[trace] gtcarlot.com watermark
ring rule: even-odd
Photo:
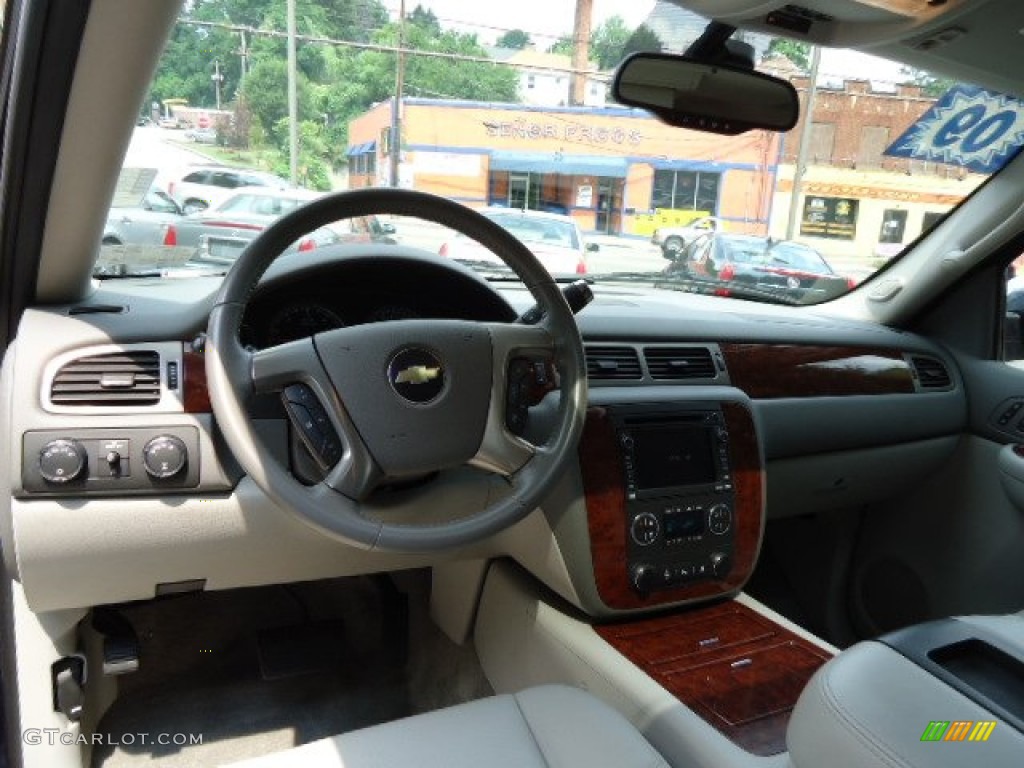
[[[146,732],[113,734],[101,733],[85,734],[66,731],[56,728],[30,728],[22,731],[22,740],[26,745],[101,746],[140,746],[151,745],[180,747],[202,745],[203,741],[203,734],[185,733],[150,733]]]

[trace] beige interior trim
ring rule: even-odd
[[[785,754],[767,758],[754,756],[732,743],[599,637],[590,626],[557,609],[540,597],[534,581],[508,562],[496,562],[489,571],[476,621],[474,641],[485,673],[497,693],[513,692],[537,685],[559,683],[586,689],[618,710],[634,724],[671,765],[692,768],[784,768],[789,760]]]

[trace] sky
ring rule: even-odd
[[[481,41],[490,44],[505,31],[518,28],[526,31],[540,48],[546,48],[561,36],[571,32],[576,0],[406,0],[407,11],[411,11],[418,3],[433,11],[444,27],[453,27],[477,34]],[[851,50],[823,49],[821,68],[821,82],[844,77],[859,77],[885,83],[901,82],[907,78],[900,73],[900,65]],[[641,25],[655,7],[657,0],[594,0],[593,27],[615,15],[622,16],[629,27]],[[381,0],[393,15],[397,15],[400,0]]]

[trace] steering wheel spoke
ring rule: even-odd
[[[312,339],[301,339],[252,353],[250,367],[253,389],[257,392],[280,392],[283,405],[296,434],[318,466],[326,475],[323,483],[331,489],[353,499],[363,499],[372,491],[382,474],[337,394],[327,373],[320,362]]]
[[[545,377],[551,369],[548,361],[555,355],[555,343],[549,329],[543,324],[535,326],[491,323],[487,325],[492,341],[492,383],[490,403],[484,433],[479,450],[469,463],[505,476],[512,476],[536,455],[537,447],[523,436],[529,406],[533,404],[537,390],[534,370],[543,370]]]
[[[329,379],[318,359],[312,338],[304,338],[261,350],[251,353],[250,374],[254,392],[261,393],[281,391],[287,386],[298,381],[317,381],[322,387],[325,382],[329,388]]]

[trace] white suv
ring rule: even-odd
[[[214,207],[235,193],[239,188],[254,187],[283,190],[293,188],[287,180],[268,173],[224,166],[192,166],[180,180],[171,181],[167,186],[167,192],[182,208],[186,214],[192,213]]]

